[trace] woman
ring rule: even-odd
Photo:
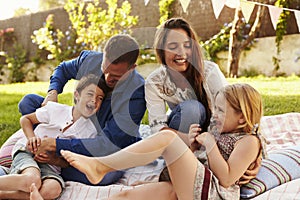
[[[204,61],[201,52],[197,37],[189,23],[181,18],[173,18],[166,21],[157,31],[155,36],[154,47],[158,61],[162,65],[149,75],[146,81],[145,90],[145,95],[147,106],[150,126],[153,133],[165,129],[170,129],[177,130],[177,134],[187,143],[187,133],[191,124],[196,123],[200,124],[203,131],[207,130],[211,114],[211,109],[214,104],[212,98],[220,88],[227,85],[227,81],[217,65],[208,61]],[[171,111],[169,115],[166,110],[166,104]]]

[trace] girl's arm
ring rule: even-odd
[[[33,129],[33,125],[38,124],[39,122],[37,118],[35,113],[33,113],[25,115],[20,118],[20,124],[23,131],[25,135],[28,140],[27,146],[30,151],[33,152],[37,151],[37,146],[41,145],[40,144],[40,139],[35,137],[35,135]]]
[[[247,136],[239,140],[235,145],[234,149],[231,154],[228,160],[226,162],[221,154],[216,143],[214,137],[210,133],[206,132],[207,133],[203,133],[197,137],[197,141],[205,145],[208,159],[209,167],[220,182],[221,185],[226,188],[235,183],[245,172],[250,165],[250,164],[254,162],[259,152],[259,143],[258,139],[254,136]]]

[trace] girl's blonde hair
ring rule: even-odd
[[[235,83],[237,84],[227,85],[219,92],[222,93],[227,101],[230,105],[235,111],[243,114],[245,121],[246,122],[242,124],[238,127],[237,128],[242,130],[247,133],[250,133],[253,129],[256,124],[260,125],[260,121],[263,115],[263,110],[262,99],[260,93],[251,86],[249,84],[243,83]]]

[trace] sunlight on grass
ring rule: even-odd
[[[0,93],[15,94],[27,94],[31,93],[40,94],[46,94],[47,90],[49,86],[49,82],[25,82],[27,83],[23,83],[5,84],[0,84]],[[73,93],[75,87],[76,81],[74,80],[72,80],[68,82],[64,88],[64,92],[62,93]]]
[[[231,79],[227,79],[229,83],[243,82],[249,84],[259,91],[262,95],[264,107],[264,115],[273,115],[291,112],[300,112],[300,78],[296,76],[289,77],[271,78],[265,77],[245,78]],[[18,111],[18,103],[25,94],[33,93],[45,96],[49,85],[49,82],[28,82],[26,83],[21,83],[4,85],[0,85],[0,110],[1,108],[0,117],[0,146],[13,133],[20,128],[19,122],[20,114]],[[76,81],[72,80],[65,86],[63,94],[59,94],[59,102],[70,105],[73,105],[73,92],[75,87]],[[141,123],[148,124],[147,111]]]

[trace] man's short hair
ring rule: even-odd
[[[104,47],[104,52],[105,58],[106,58],[113,64],[124,63],[122,62],[128,63],[130,67],[131,66],[136,63],[137,59],[139,55],[139,45],[137,41],[134,38],[127,34],[119,34],[114,36],[109,39]]]

